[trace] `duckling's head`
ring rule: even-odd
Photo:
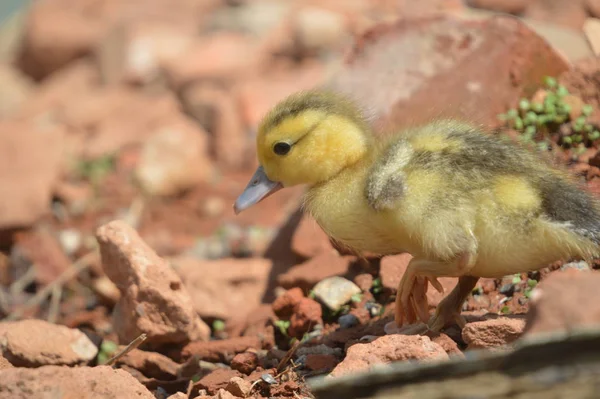
[[[275,106],[264,118],[259,127],[257,138],[257,152],[260,165],[244,191],[233,206],[236,213],[248,208],[281,188],[302,184],[314,185],[329,180],[346,168],[358,162],[368,153],[372,140],[370,130],[360,111],[350,100],[341,95],[327,91],[313,90],[292,95]]]

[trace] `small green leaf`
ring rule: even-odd
[[[530,108],[530,102],[526,99],[521,99],[519,103],[519,108],[524,111],[528,111]]]
[[[510,312],[510,308],[506,305],[502,307],[500,311],[503,314],[509,314]]]
[[[557,84],[557,82],[555,78],[548,76],[547,75],[544,79],[544,82],[545,86],[551,89],[552,89],[556,88]]]
[[[528,111],[525,116],[523,120],[523,122],[527,125],[532,125],[536,123],[538,116],[535,112],[531,111]]]
[[[571,111],[571,106],[568,104],[561,103],[558,108],[558,112],[561,114],[569,114]]]
[[[537,280],[532,279],[528,279],[527,284],[528,286],[532,288],[536,286],[538,282],[537,281]]]
[[[518,113],[519,112],[515,109],[511,109],[507,111],[506,115],[508,119],[514,119],[519,116]]]
[[[213,331],[217,332],[222,331],[225,329],[225,325],[224,321],[218,319],[213,321],[212,326]]]
[[[582,114],[587,117],[588,116],[592,114],[593,110],[593,106],[588,104],[587,104],[582,107]]]
[[[523,121],[520,117],[516,117],[514,121],[515,129],[522,131],[524,127],[524,125]]]
[[[517,276],[514,276],[512,280],[512,284],[518,284],[522,282],[520,281],[522,281],[520,276],[519,275],[515,275]]]
[[[287,332],[290,325],[290,321],[284,320],[278,320],[274,322],[274,324],[284,336],[288,337],[288,332]]]
[[[533,102],[531,105],[532,110],[537,113],[542,113],[544,109],[544,104],[540,103]]]
[[[359,294],[356,294],[351,297],[351,301],[355,303],[360,303],[362,300],[362,293],[357,293]]]
[[[563,97],[569,94],[569,92],[566,88],[565,86],[559,85],[556,90],[556,94],[561,97]]]
[[[572,136],[573,142],[578,143],[582,142],[583,140],[583,136],[580,134],[576,134]]]
[[[572,140],[570,136],[564,136],[562,139],[563,143],[567,144],[571,144],[572,142]]]
[[[590,132],[589,139],[592,140],[596,140],[600,138],[600,132],[596,130],[591,133]]]

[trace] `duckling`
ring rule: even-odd
[[[422,321],[433,331],[439,331],[453,321],[464,327],[465,321],[460,314],[465,301],[481,277],[497,278],[506,275],[537,270],[557,260],[576,258],[590,259],[598,256],[600,240],[600,207],[597,200],[572,180],[566,172],[520,145],[486,133],[466,123],[449,120],[442,120],[377,139],[359,108],[349,99],[340,94],[323,90],[312,90],[291,95],[276,106],[265,116],[259,127],[256,141],[259,166],[245,189],[233,205],[236,214],[256,204],[280,189],[301,184],[308,186],[302,206],[333,240],[360,253],[366,251],[383,256],[407,252],[413,256],[399,284],[396,297],[395,323],[399,326]],[[429,315],[426,293],[429,285],[443,293],[438,277],[457,277],[457,285],[438,305],[433,316]]]

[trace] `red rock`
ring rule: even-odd
[[[5,358],[0,354],[0,371],[7,369],[14,368],[14,366]]]
[[[118,360],[116,364],[122,364],[133,368],[141,372],[143,375],[147,377],[165,381],[175,379],[178,375],[179,365],[169,358],[159,353],[153,352],[148,352],[137,349],[134,349]]]
[[[600,282],[600,273],[596,271],[584,272],[571,269],[564,271],[557,271],[550,274],[535,287],[530,300],[530,309],[527,315],[525,330],[525,335],[550,332],[567,332],[579,328],[591,327],[600,323],[600,302],[596,299]]]
[[[467,4],[472,7],[485,9],[487,10],[506,13],[515,14],[520,14],[524,12],[530,3],[528,0],[467,0]]]
[[[591,16],[595,18],[600,18],[600,1],[598,0],[585,0],[584,3],[586,9]]]
[[[469,323],[463,328],[462,333],[463,340],[468,344],[468,349],[495,348],[503,347],[515,341],[522,335],[526,320],[521,319],[501,317],[496,319],[491,319],[483,321]]]
[[[465,20],[449,16],[429,16],[421,18],[406,18],[392,24],[378,26],[365,34],[358,40],[345,68],[334,76],[331,82],[332,87],[349,94],[369,108],[374,125],[392,129],[417,125],[438,118],[451,117],[475,121],[485,126],[498,126],[497,115],[506,110],[507,104],[515,104],[519,98],[530,96],[545,76],[555,76],[568,69],[567,63],[552,47],[520,21],[514,18],[499,16],[484,20]]]
[[[367,273],[357,275],[354,279],[354,283],[363,291],[369,291],[371,288],[374,280],[372,275]]]
[[[229,362],[236,354],[245,352],[251,349],[270,349],[273,345],[273,336],[264,337],[254,336],[246,336],[220,340],[215,340],[207,342],[192,342],[184,347],[181,354],[184,359],[188,359],[192,356],[196,356],[200,359],[211,362]]]
[[[125,398],[148,399],[155,399],[154,395],[149,391],[128,372],[106,366],[87,367],[45,366],[36,369],[20,368],[5,369],[0,371],[0,392],[10,392],[10,398],[21,399],[36,397],[45,398],[53,394],[49,392],[59,392],[61,398],[102,399]]]
[[[18,70],[10,65],[0,64],[0,119],[5,119],[13,115],[28,98],[34,89],[33,83],[24,75]]]
[[[280,101],[286,97],[298,91],[309,89],[323,82],[325,75],[325,69],[322,64],[316,63],[304,64],[299,68],[270,71],[268,74],[264,74],[244,80],[237,85],[234,90],[239,99],[241,114],[246,126],[255,128],[267,112]]]
[[[292,249],[296,254],[305,258],[312,258],[322,253],[329,252],[333,249],[333,247],[326,233],[321,229],[313,218],[305,214],[297,227],[292,238]]]
[[[237,397],[245,398],[248,397],[252,389],[252,383],[243,379],[239,377],[232,377],[229,381],[225,390]]]
[[[286,319],[290,317],[294,311],[295,308],[304,297],[302,289],[296,287],[288,290],[280,296],[276,298],[272,304],[272,308],[274,312],[278,317]]]
[[[251,374],[259,365],[259,359],[257,354],[253,352],[243,352],[235,355],[230,364],[231,368],[240,372],[247,375]]]
[[[136,178],[145,191],[153,195],[169,196],[179,194],[203,182],[209,181],[212,176],[213,169],[208,154],[208,140],[207,133],[189,119],[182,116],[178,116],[157,126],[152,134],[145,142],[142,150],[140,159],[135,171]]]
[[[306,5],[301,7],[293,13],[292,25],[293,29],[294,44],[299,47],[298,52],[303,53],[314,54],[340,46],[349,36],[349,26],[343,14],[317,6]]]
[[[217,318],[227,320],[243,320],[248,314],[262,303],[262,298],[267,287],[268,277],[272,267],[271,260],[256,258],[238,259],[200,260],[189,257],[178,257],[170,259],[175,270],[181,277],[192,298],[195,311],[202,317]]]
[[[465,358],[462,352],[459,348],[456,342],[447,335],[443,333],[434,334],[434,335],[430,337],[433,342],[439,345],[445,350],[448,355],[452,356],[453,355]]]
[[[5,120],[0,122],[0,181],[2,181],[2,195],[0,195],[0,229],[27,226],[33,223],[43,215],[50,211],[52,189],[59,176],[64,149],[63,144],[65,133],[63,129],[43,125],[33,122],[24,122]]]
[[[169,396],[167,399],[189,399],[188,395],[182,392],[178,392],[174,394]]]
[[[311,354],[306,356],[305,365],[306,368],[312,371],[329,371],[333,369],[339,363],[336,357],[332,355],[322,354]]]
[[[408,265],[413,256],[407,253],[396,255],[383,257],[381,260],[379,273],[383,287],[394,291],[395,292]]]
[[[250,149],[254,150],[255,143],[252,137],[248,135],[241,119],[239,107],[233,96],[224,89],[212,84],[198,83],[191,85],[185,89],[182,95],[182,99],[185,110],[211,134],[211,151],[215,156],[218,163],[225,167],[239,169],[249,164],[249,157],[251,153],[254,158],[254,153]]]
[[[232,378],[239,377],[243,377],[238,371],[222,368],[218,368],[202,378],[198,382],[194,384],[194,387],[198,389],[202,389],[206,390],[209,394],[213,395],[217,393],[220,389],[225,389]]]
[[[552,0],[539,0],[531,3],[523,16],[539,21],[549,22],[556,25],[560,25],[570,27],[577,29],[581,29],[587,16],[584,6],[585,0],[573,0],[568,2]]]
[[[329,374],[333,377],[336,377],[365,371],[376,365],[408,360],[435,361],[448,359],[448,356],[441,346],[431,341],[429,337],[416,335],[405,335],[396,334],[380,337],[368,343],[359,343],[351,346],[348,350],[345,359]]]
[[[304,290],[308,291],[319,282],[326,278],[339,275],[345,275],[350,272],[352,262],[355,258],[351,256],[341,256],[334,250],[323,253],[305,262],[295,266],[277,277],[277,281],[279,285],[285,288],[299,287]]]
[[[301,338],[303,334],[309,331],[318,324],[323,324],[322,315],[322,309],[320,304],[309,298],[303,298],[297,305],[294,310],[294,314],[290,317],[290,326],[288,330],[289,334],[298,338]]]
[[[98,349],[82,331],[63,326],[52,324],[42,320],[32,319],[15,322],[0,322],[0,353],[13,365],[17,367],[38,367],[48,365],[67,365],[72,366],[86,364],[95,358]]]
[[[180,279],[167,262],[158,256],[139,236],[137,232],[122,221],[114,221],[100,227],[95,234],[99,243],[103,267],[106,274],[120,289],[121,297],[115,308],[113,315],[114,328],[118,335],[121,343],[128,343],[144,332],[148,337],[146,343],[150,344],[181,343],[198,340],[207,340],[210,335],[210,329],[198,316],[194,310],[192,300]]]
[[[105,27],[103,23],[91,13],[80,12],[73,7],[67,7],[59,2],[49,0],[37,1],[26,14],[25,27],[20,66],[26,73],[37,79],[43,78],[75,59],[89,53],[101,36]]]
[[[182,55],[171,60],[165,67],[167,75],[174,86],[181,87],[197,81],[212,79],[241,79],[260,66],[263,59],[254,40],[246,36],[235,33],[215,33],[200,39]]]

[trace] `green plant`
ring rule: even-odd
[[[360,303],[362,301],[363,295],[362,293],[357,293],[359,294],[356,294],[351,297],[351,301],[354,303]]]
[[[557,133],[561,135],[558,144],[566,148],[579,147],[600,139],[600,131],[586,120],[594,110],[590,104],[582,104],[580,99],[570,94],[568,90],[557,82],[555,78],[546,77],[544,81],[545,85],[545,94],[538,99],[530,100],[524,98],[519,101],[518,107],[498,116],[500,120],[505,122],[507,126],[520,133],[519,139],[526,144],[537,144],[540,149],[547,149],[550,142],[550,136]],[[577,106],[577,110],[572,109]],[[566,129],[561,127],[566,125]]]
[[[382,282],[380,277],[377,278],[372,281],[371,291],[375,296],[383,291],[383,287]]]
[[[277,327],[282,334],[283,335],[286,337],[289,337],[288,333],[288,329],[290,325],[290,321],[286,320],[278,320],[274,322],[275,327]]]
[[[75,173],[80,179],[88,180],[91,184],[95,186],[101,183],[104,178],[115,169],[116,160],[113,155],[107,155],[102,157],[90,160],[81,160],[76,164]]]
[[[215,320],[214,320],[212,324],[212,328],[214,332],[220,332],[224,330],[225,329],[225,325],[224,321],[217,319]]]
[[[101,343],[97,357],[97,363],[101,365],[106,363],[118,350],[118,346],[114,341],[105,340]]]
[[[529,299],[531,296],[533,290],[537,285],[538,282],[537,281],[533,279],[529,279],[527,282],[527,286],[524,291],[524,293],[525,297]]]

